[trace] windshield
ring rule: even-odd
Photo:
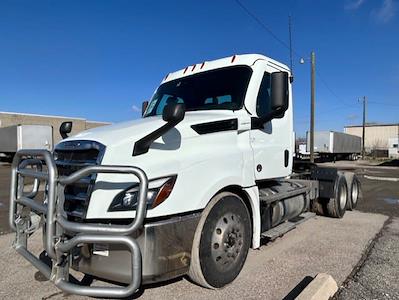
[[[144,117],[157,115],[161,115],[165,106],[171,103],[184,103],[186,111],[205,110],[237,110],[242,107],[245,95],[252,71],[250,67],[246,66],[233,66],[205,72],[178,79],[162,84],[157,90],[150,102],[146,110]]]

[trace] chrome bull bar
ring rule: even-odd
[[[13,161],[11,171],[10,212],[9,217],[9,225],[16,233],[16,239],[14,245],[15,250],[31,263],[46,277],[55,283],[58,288],[67,293],[96,297],[108,297],[121,298],[130,296],[140,287],[142,274],[141,252],[137,241],[130,235],[142,227],[146,212],[146,204],[148,189],[148,179],[145,173],[140,168],[127,166],[116,166],[98,165],[85,167],[66,177],[59,177],[54,159],[48,150],[21,150],[16,153]],[[64,187],[94,173],[107,173],[134,174],[139,180],[139,194],[135,218],[129,225],[123,225],[91,224],[72,222],[67,219],[63,208],[64,202]],[[71,264],[71,250],[81,244],[94,244],[92,243],[113,244],[124,244],[129,250],[131,254],[132,281],[127,287],[101,287],[83,286],[69,281],[69,268]],[[44,246],[46,252],[53,262],[51,267],[38,258],[27,249],[27,241],[30,235],[29,222],[31,211],[45,219]],[[40,181],[45,181],[47,188],[46,203],[39,203],[33,198],[37,195]],[[24,177],[34,178],[32,192],[24,193]],[[76,234],[71,238],[67,237],[66,232]],[[42,160],[44,160],[47,171],[43,171]],[[36,166],[36,170],[27,168],[29,166]]]

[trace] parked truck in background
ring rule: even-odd
[[[5,157],[11,161],[16,152],[22,149],[44,149],[52,151],[53,147],[53,130],[52,126],[46,125],[16,125],[12,126],[0,128],[0,153]]]
[[[361,152],[361,138],[357,136],[345,133],[332,131],[316,131],[314,134],[314,151],[321,159],[326,158],[334,161],[339,159],[356,160],[358,159]],[[310,152],[310,135],[307,131],[307,141],[306,148],[307,152]]]
[[[52,153],[46,150],[20,150],[15,156],[12,167],[10,210],[10,225],[16,232],[15,249],[61,289],[68,293],[99,297],[126,297],[134,293],[142,284],[162,281],[186,274],[195,282],[207,288],[218,289],[232,282],[240,272],[245,262],[249,248],[259,248],[263,239],[271,239],[290,229],[288,225],[305,218],[313,212],[341,219],[347,209],[353,209],[358,201],[359,183],[355,174],[311,165],[304,171],[293,167],[293,123],[292,78],[287,66],[262,55],[248,54],[195,64],[166,76],[148,104],[141,119],[85,131],[60,142]],[[38,258],[26,248],[29,235],[42,226],[44,250]],[[23,191],[24,177],[32,177],[46,185],[45,199],[40,200],[35,186],[29,193]],[[93,278],[121,284],[112,287],[91,285]],[[69,272],[71,268],[85,275],[79,283]],[[60,132],[70,131],[63,127]],[[43,161],[47,168],[40,167]]]
[[[309,159],[310,157],[310,152],[307,151],[307,144],[305,143],[300,143],[297,148],[295,157],[299,159]]]

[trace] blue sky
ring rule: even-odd
[[[136,108],[141,106],[141,102],[149,98],[165,74],[195,63],[241,53],[262,53],[289,64],[289,51],[247,14],[235,0],[205,1],[60,1],[0,1],[0,7],[0,111],[7,111],[74,116],[95,120],[116,122],[141,117]],[[307,130],[309,121],[309,63],[299,64],[300,56],[308,58],[311,50],[316,52],[317,67],[316,85],[316,130],[341,130],[345,124],[361,124],[361,104],[356,100],[365,94],[370,102],[368,116],[370,122],[399,122],[399,0],[298,1],[293,0],[279,1],[241,0],[242,4],[253,13],[284,42],[288,43],[288,15],[292,14],[295,76],[294,88],[295,128],[300,136]]]

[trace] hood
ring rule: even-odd
[[[104,145],[107,146],[113,145],[114,146],[127,141],[136,141],[164,125],[166,121],[163,121],[162,116],[153,116],[107,126],[103,126],[84,131],[74,136],[68,138],[62,141],[83,140],[90,140],[99,142]],[[204,111],[186,112],[185,117],[175,128],[180,132],[182,138],[187,138],[199,135],[190,127],[193,125],[229,119],[236,117],[236,114],[232,111],[222,110],[214,111]]]

